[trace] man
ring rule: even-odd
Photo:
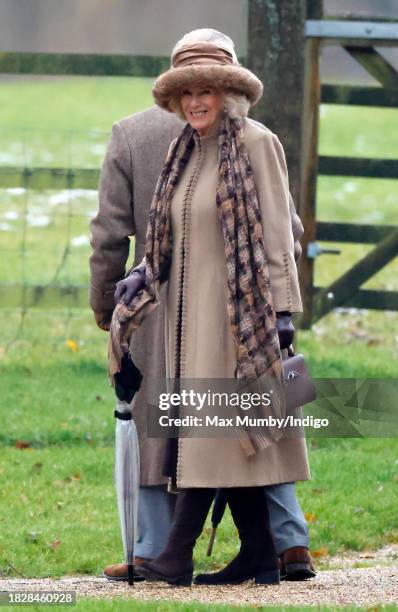
[[[115,123],[102,168],[99,190],[99,211],[91,224],[93,254],[90,260],[91,276],[90,301],[98,327],[108,331],[114,305],[115,284],[125,276],[125,265],[129,254],[130,236],[135,236],[135,267],[145,255],[145,242],[148,214],[154,191],[170,142],[181,132],[183,124],[174,115],[154,107]],[[173,512],[175,496],[166,492],[166,478],[161,475],[165,451],[165,439],[146,437],[147,406],[149,393],[148,381],[165,379],[164,298],[161,305],[141,326],[134,334],[134,340],[130,348],[132,359],[144,376],[141,388],[136,398],[134,416],[140,440],[141,476],[138,525],[139,537],[135,547],[135,563],[138,567],[143,559],[152,559],[160,553],[167,539]],[[287,579],[302,579],[315,575],[308,550],[309,542],[306,522],[295,496],[294,482],[264,488],[277,552],[281,559],[281,575]],[[291,199],[290,203],[296,258],[300,257],[301,249],[298,240],[304,231]],[[113,580],[127,580],[127,564],[117,564],[105,568],[104,575]]]

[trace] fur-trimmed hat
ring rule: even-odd
[[[222,91],[235,92],[245,95],[251,105],[256,104],[262,96],[263,86],[260,80],[250,71],[239,64],[232,39],[216,30],[204,28],[192,31],[184,36],[175,46],[171,55],[171,68],[159,76],[155,82],[152,92],[156,104],[169,111],[173,110],[169,104],[170,100],[180,96],[185,88],[192,86],[211,86]]]

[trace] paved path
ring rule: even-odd
[[[348,605],[374,606],[378,604],[398,603],[398,567],[377,566],[369,568],[354,568],[320,571],[315,578],[304,582],[283,582],[279,586],[259,587],[249,582],[239,586],[217,587],[194,586],[190,588],[175,588],[159,583],[137,583],[133,588],[124,583],[113,583],[103,578],[74,576],[57,579],[32,579],[0,578],[0,590],[66,590],[77,591],[77,598],[84,597],[109,598],[124,597],[142,601],[164,600],[184,602],[189,602],[259,605]]]

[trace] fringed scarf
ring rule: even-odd
[[[227,271],[228,295],[227,309],[237,353],[236,378],[244,384],[265,375],[279,390],[284,388],[283,372],[275,315],[272,302],[267,261],[264,248],[262,224],[268,221],[261,218],[252,169],[244,142],[242,121],[225,117],[220,127],[219,138],[219,176],[215,202],[224,239]],[[116,307],[111,324],[109,355],[109,367],[111,378],[120,368],[121,358],[128,348],[129,337],[147,315],[158,305],[160,284],[168,278],[172,249],[171,217],[170,212],[174,191],[194,147],[194,131],[188,123],[170,151],[158,181],[150,210],[146,241],[146,272],[147,288],[138,294],[129,309],[121,303]],[[275,411],[279,414],[285,413],[281,403]],[[269,441],[256,445],[263,448]]]

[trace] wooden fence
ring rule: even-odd
[[[386,291],[366,290],[359,288],[398,254],[398,226],[373,225],[316,221],[316,191],[317,179],[319,175],[362,177],[377,179],[398,179],[398,160],[318,156],[318,124],[320,103],[368,106],[373,107],[398,107],[398,73],[377,50],[378,46],[398,46],[398,23],[322,20],[307,20],[305,29],[306,39],[305,46],[306,60],[303,121],[302,179],[301,183],[300,214],[306,230],[302,245],[304,253],[300,268],[300,283],[304,304],[304,315],[301,322],[302,327],[306,328],[339,306],[384,310],[398,310],[398,291]],[[319,57],[322,44],[339,44],[380,83],[381,87],[365,87],[341,85],[321,85],[319,73]],[[327,287],[314,287],[314,268],[316,257],[329,250],[322,249],[316,240],[323,241],[375,244],[374,248],[351,268]]]

